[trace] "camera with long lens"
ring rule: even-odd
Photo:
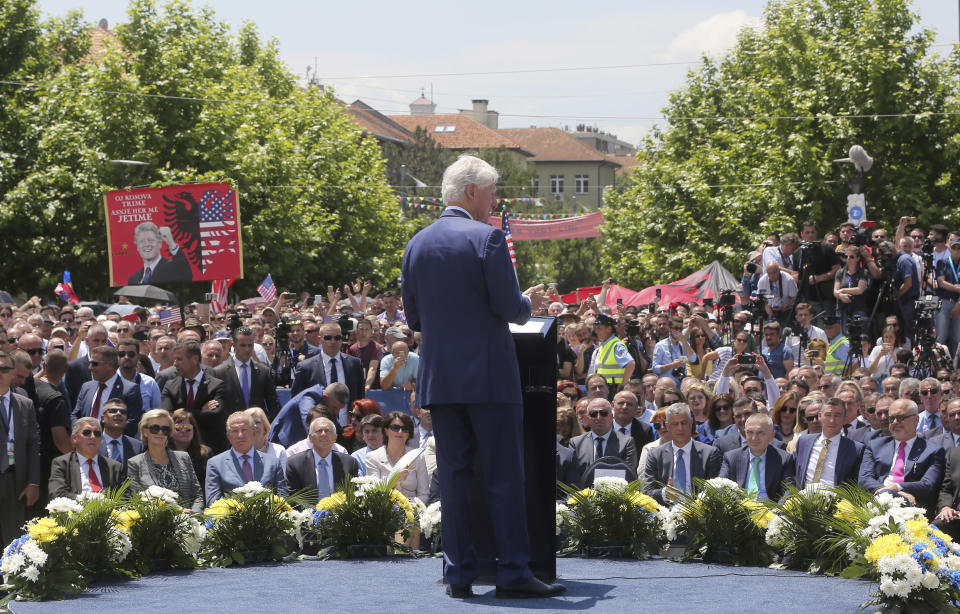
[[[855,317],[847,321],[847,334],[851,355],[860,356],[862,352],[862,345],[859,340],[866,330],[869,323],[869,319],[862,317]]]
[[[277,324],[275,328],[275,338],[277,351],[283,353],[288,353],[290,348],[289,341],[289,336],[291,328],[288,316],[283,316]]]
[[[228,315],[226,325],[231,334],[232,335],[236,329],[242,326],[241,318],[235,313],[231,313],[233,314]]]
[[[863,246],[867,246],[872,248],[876,246],[876,243],[871,236],[870,229],[864,226],[858,226],[851,241],[852,245],[859,247]]]
[[[733,290],[723,290],[718,298],[717,303],[720,314],[720,321],[724,323],[733,322],[733,307],[736,302],[736,297]]]
[[[927,294],[922,296],[915,301],[915,315],[917,320],[934,320],[936,315],[940,310],[942,305],[942,299],[934,295]]]
[[[627,320],[625,329],[627,337],[635,337],[639,335],[641,330],[640,323],[635,320]]]

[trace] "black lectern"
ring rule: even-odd
[[[531,544],[531,568],[537,578],[548,583],[556,579],[555,537],[556,467],[556,383],[557,373],[556,356],[557,334],[556,318],[550,317],[534,317],[524,326],[511,325],[520,370],[524,411],[524,444],[526,521]],[[495,583],[497,550],[489,515],[482,466],[477,462],[471,501],[471,525],[479,562],[477,583]]]

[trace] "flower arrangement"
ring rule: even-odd
[[[26,523],[26,533],[5,547],[0,565],[5,581],[3,589],[10,593],[0,602],[1,609],[9,599],[27,600],[61,599],[68,595],[78,593],[87,587],[89,579],[97,575],[135,575],[121,564],[131,551],[131,542],[126,533],[114,525],[112,516],[125,490],[121,488],[104,493],[79,497],[75,500],[60,497],[53,500],[46,506],[47,515]]]
[[[369,476],[353,478],[339,487],[334,493],[318,502],[313,517],[313,528],[323,548],[319,554],[324,557],[334,556],[348,557],[353,546],[370,546],[387,551],[391,548],[403,547],[395,539],[398,533],[405,539],[409,538],[412,530],[418,526],[417,513],[410,501],[394,487],[399,479],[399,473],[385,481]]]
[[[737,565],[767,565],[773,560],[773,551],[765,539],[766,531],[774,515],[766,504],[753,500],[736,482],[723,478],[715,478],[708,480],[695,480],[696,494],[680,493],[678,502],[672,511],[664,515],[668,537],[683,533],[688,539],[683,559],[687,561],[700,556],[707,562],[733,563]]]
[[[864,506],[849,505],[837,511],[834,524],[845,533],[834,541],[834,550],[845,549],[853,563],[840,574],[847,578],[866,577],[877,581],[878,587],[865,606],[878,605],[886,612],[908,612],[912,613],[957,612],[956,604],[960,602],[960,545],[928,522],[923,509],[907,506],[905,500],[885,492],[875,497],[869,496]]]
[[[593,488],[579,489],[561,483],[560,488],[569,495],[566,506],[557,506],[558,534],[561,524],[569,534],[568,547],[571,551],[577,550],[596,555],[625,555],[642,558],[656,552],[664,537],[658,504],[654,499],[642,493],[643,481],[629,482],[621,478],[600,477],[594,480]]]
[[[842,499],[835,489],[814,484],[798,490],[790,485],[781,503],[772,502],[773,510],[772,517],[766,529],[766,542],[780,553],[780,565],[785,568],[800,569],[814,573],[833,575],[840,572],[846,565],[846,558],[827,551],[826,546],[840,534],[835,525],[827,520],[839,513],[850,513],[854,504],[848,499]]]
[[[168,567],[191,569],[197,566],[196,556],[206,531],[203,524],[191,514],[185,513],[180,505],[177,493],[158,486],[153,486],[136,494],[121,508],[114,512],[115,525],[129,535],[132,545],[129,563],[140,573],[145,574],[152,570]]]
[[[258,482],[252,481],[232,491],[230,495],[216,501],[204,511],[206,533],[202,540],[199,560],[201,564],[219,567],[227,567],[234,564],[242,565],[263,560],[283,560],[289,557],[293,551],[292,542],[298,535],[302,535],[304,515],[295,512],[291,504],[303,505],[306,499],[299,493],[287,498],[276,495]]]
[[[419,522],[422,535],[426,538],[432,540],[439,546],[441,538],[441,502],[437,501],[428,506],[425,506],[419,514]]]

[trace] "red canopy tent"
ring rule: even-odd
[[[661,290],[660,304],[667,304],[677,302],[692,302],[701,303],[706,298],[717,299],[723,290],[740,290],[740,285],[737,279],[716,260],[705,267],[679,280],[670,283],[651,286],[638,292],[618,285],[611,285],[607,295],[606,304],[612,308],[616,306],[618,298],[622,298],[625,305],[646,305],[655,301],[657,288]],[[561,300],[567,304],[580,303],[590,295],[600,295],[602,286],[579,287],[575,292],[560,296]]]

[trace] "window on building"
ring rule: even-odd
[[[550,188],[552,194],[564,194],[564,175],[550,175]]]
[[[456,131],[456,125],[436,125],[434,131],[437,133],[451,133]]]
[[[575,193],[580,194],[586,194],[589,189],[589,175],[585,174],[579,174],[575,176]]]

